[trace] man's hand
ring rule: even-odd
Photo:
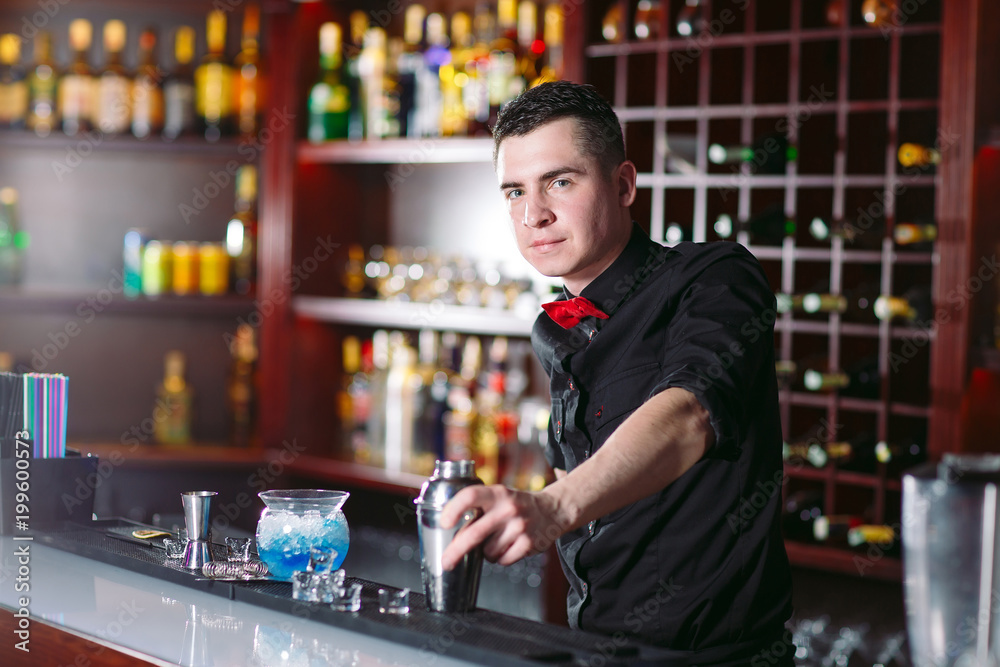
[[[460,490],[445,507],[441,518],[442,528],[453,527],[467,511],[479,509],[483,515],[459,531],[442,556],[444,570],[451,570],[469,552],[480,544],[484,544],[484,555],[489,561],[504,565],[510,565],[527,556],[544,551],[569,528],[569,521],[563,517],[556,499],[543,491],[536,493],[512,490],[500,485],[473,485]]]

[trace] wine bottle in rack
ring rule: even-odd
[[[897,11],[896,3],[892,0],[863,0],[861,8],[862,17],[866,25],[875,28],[881,28],[894,25],[893,13]]]
[[[696,35],[702,32],[704,25],[703,11],[700,0],[685,0],[685,4],[678,14],[675,25],[678,35],[686,37]]]
[[[748,219],[740,221],[734,226],[731,218],[721,216],[716,222],[716,232],[722,238],[731,238],[734,231],[745,231],[749,234],[751,244],[770,245],[780,245],[785,237],[795,235],[796,223],[785,214],[783,206],[772,204]],[[722,232],[728,232],[725,236]]]
[[[525,88],[538,78],[537,61],[544,51],[544,42],[538,40],[538,7],[534,0],[521,0],[518,4],[517,31],[517,75],[523,80]]]
[[[834,220],[817,216],[812,219],[807,227],[811,237],[818,241],[828,242],[835,238],[842,239],[846,248],[853,249],[880,249],[885,232],[884,220]]]
[[[89,59],[93,29],[92,25],[87,19],[75,19],[69,25],[69,41],[73,56],[67,69],[58,86],[58,105],[63,132],[68,135],[74,135],[91,130],[95,103],[95,82]]]
[[[898,320],[912,324],[929,322],[933,316],[933,303],[931,297],[931,291],[929,286],[919,286],[910,289],[901,296],[882,295],[877,298],[874,305],[875,315],[881,320]]]
[[[815,468],[821,468],[825,467],[829,459],[826,451],[822,444],[815,440],[808,440],[804,441],[789,443],[783,443],[782,453],[785,463],[795,466],[808,465]]]
[[[129,131],[131,120],[131,96],[132,80],[123,63],[123,52],[126,42],[126,26],[122,20],[111,20],[104,25],[103,40],[106,62],[104,67],[96,76],[96,102],[94,122],[98,129],[107,134],[119,134]]]
[[[662,9],[660,0],[639,0],[636,6],[636,10],[634,16],[634,35],[639,40],[652,40],[659,39],[660,35],[660,28],[662,17]]]
[[[257,273],[256,268],[257,246],[257,168],[253,165],[242,165],[236,173],[236,194],[235,211],[227,226],[226,242],[227,252],[230,257],[231,283],[235,292],[242,295],[249,295],[255,293]]]
[[[862,284],[841,294],[814,292],[799,294],[776,293],[776,308],[778,313],[793,312],[800,312],[808,314],[840,314],[850,321],[874,321],[875,314],[873,307],[879,295],[876,286]]]
[[[193,134],[195,130],[195,91],[192,64],[195,45],[195,30],[188,26],[181,26],[176,30],[174,48],[174,68],[163,81],[164,109],[164,125],[163,134],[166,139],[172,140],[185,135]]]
[[[364,40],[369,24],[367,12],[356,10],[349,15],[349,33],[344,45],[345,59],[345,65],[344,69],[345,81],[350,94],[350,109],[348,119],[348,138],[353,141],[360,141],[367,136],[366,126],[367,118],[367,103],[366,92],[363,86],[361,69]]]
[[[0,128],[9,128],[20,129],[24,127],[27,119],[29,103],[29,92],[25,69],[21,63],[21,40],[19,35],[11,33],[0,35]]]
[[[155,51],[157,40],[156,32],[151,28],[145,28],[139,37],[139,66],[132,87],[132,114],[131,131],[136,138],[144,139],[162,132],[164,121],[164,99],[160,71],[157,65]]]
[[[227,61],[225,54],[227,14],[221,10],[213,10],[208,14],[206,30],[207,52],[194,73],[196,112],[205,139],[211,142],[218,141],[221,137],[232,133],[233,125],[233,69]]]
[[[897,245],[911,245],[927,243],[931,243],[937,239],[938,232],[936,224],[926,222],[904,222],[893,225],[893,239]]]
[[[249,2],[244,13],[240,47],[240,51],[234,61],[234,77],[233,81],[234,97],[233,103],[236,129],[241,137],[251,137],[256,135],[260,126],[260,114],[264,104],[264,78],[260,56],[259,42],[260,28],[260,8],[256,2]]]
[[[545,82],[562,80],[564,67],[564,12],[560,3],[550,3],[543,10],[543,36],[545,59],[545,63],[541,69],[537,80],[528,83],[532,86]]]
[[[350,90],[342,81],[341,28],[337,23],[327,22],[321,26],[319,34],[320,65],[321,73],[320,79],[311,89],[308,102],[309,116],[307,133],[310,141],[316,143],[348,137],[351,99]]]
[[[941,158],[941,153],[936,149],[918,144],[914,143],[905,143],[899,146],[897,156],[900,164],[905,167],[925,167],[935,165],[939,163]]]
[[[749,146],[724,146],[720,144],[709,145],[708,154],[709,161],[718,165],[734,164],[747,166],[751,173],[762,174],[785,174],[787,163],[797,159],[797,148],[789,143],[786,135],[778,133],[773,133],[760,136]]]
[[[869,357],[851,366],[845,370],[822,370],[815,368],[808,368],[804,370],[802,378],[804,387],[809,391],[820,392],[838,391],[839,395],[860,398],[878,398],[881,385],[881,378],[878,367],[877,358]]]
[[[29,103],[26,126],[38,136],[48,136],[58,124],[58,114],[57,97],[59,73],[55,63],[52,58],[51,43],[51,32],[39,31],[34,40],[34,63],[27,76]]]

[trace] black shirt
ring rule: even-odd
[[[581,294],[610,316],[607,320],[588,317],[567,331],[542,313],[534,324],[531,344],[550,378],[552,410],[546,456],[553,467],[570,471],[589,457],[638,406],[665,388],[680,387],[692,392],[709,413],[716,438],[712,449],[686,473],[660,491],[560,537],[557,550],[569,581],[568,608],[570,626],[611,635],[622,635],[671,649],[694,650],[775,640],[791,613],[790,573],[779,524],[782,476],[781,437],[773,347],[774,297],[758,262],[742,245],[726,242],[660,247],[634,225],[629,243],[613,264],[583,290]]]

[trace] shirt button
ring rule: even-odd
[[[588,584],[584,583],[583,583],[582,587],[582,591],[585,596],[588,592]]]
[[[588,526],[589,530],[589,532],[592,536],[595,533],[596,521],[591,521]]]
[[[576,389],[572,380],[571,380],[568,381],[568,386],[571,391]]]

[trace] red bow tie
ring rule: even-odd
[[[542,307],[552,320],[565,329],[571,328],[578,324],[583,317],[592,316],[601,319],[608,319],[608,315],[603,312],[587,299],[583,297],[575,297],[575,298],[542,304]]]

